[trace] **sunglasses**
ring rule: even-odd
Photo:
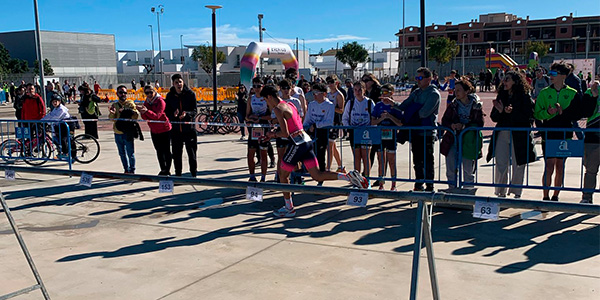
[[[327,84],[333,84],[336,82],[334,81],[329,80],[331,81],[326,81]]]
[[[261,85],[253,85],[253,88],[260,88],[263,86]]]
[[[313,95],[317,96],[323,94],[323,92],[318,91],[314,91],[313,89]]]
[[[559,75],[563,75],[558,72],[554,70],[550,70],[548,73],[549,76],[554,77]]]
[[[415,80],[419,81],[424,79],[424,77],[422,76],[417,76],[416,75]]]
[[[389,90],[385,90],[383,89],[381,90],[382,94],[390,94],[393,92]]]
[[[151,91],[147,91],[143,93],[147,95],[151,95],[154,93]]]
[[[123,94],[127,94],[127,92],[124,92],[121,91],[117,92],[117,94],[122,95]]]

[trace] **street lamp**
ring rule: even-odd
[[[152,54],[152,69],[154,76],[156,73],[156,66],[155,57],[154,50],[155,52],[154,45],[153,34],[153,30],[152,25],[148,25],[150,28],[151,36]]]
[[[180,42],[181,48],[180,52],[182,67],[181,71],[183,74],[184,69],[184,65],[185,59],[183,53],[184,48],[183,47],[183,43],[182,41],[183,35],[180,35]]]
[[[215,5],[206,5],[205,7],[212,10],[212,40],[213,62],[212,66],[213,70],[213,112],[216,113],[217,111],[217,73],[216,66],[217,62],[216,41],[216,16],[215,11],[223,6]]]
[[[262,20],[264,16],[263,14],[258,14],[259,34],[259,42],[263,43],[263,35]],[[261,58],[259,58],[260,68],[260,76],[264,75],[263,74],[263,59]]]
[[[488,57],[488,69],[491,69],[491,56],[492,52],[491,54],[492,49],[491,46],[493,42],[494,41],[488,41],[487,43],[489,44]]]
[[[303,37],[302,41],[303,49],[303,55],[302,59],[303,63],[303,68],[304,70],[306,66],[305,65],[305,54],[306,56],[305,47],[305,40]]]
[[[393,42],[389,41],[390,46],[390,50],[388,52],[388,56],[387,54],[388,60],[387,58],[389,69],[389,74],[387,75],[391,76],[391,55],[392,43]]]
[[[464,33],[462,35],[462,52],[461,50],[462,58],[462,73],[461,73],[464,77],[465,71],[465,59],[464,55],[465,49],[465,37],[468,35]]]
[[[162,54],[161,40],[160,25],[160,15],[164,13],[164,6],[161,4],[156,7],[151,7],[151,11],[152,13],[156,13],[157,19],[158,40],[159,42],[159,65],[160,69],[159,70],[159,74],[161,74],[160,78],[160,82],[161,86],[164,86],[163,81],[162,74],[163,70],[162,63],[163,65]]]

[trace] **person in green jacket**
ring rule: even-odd
[[[573,136],[572,123],[580,118],[580,112],[577,110],[581,103],[581,99],[576,90],[566,85],[565,80],[570,71],[568,66],[563,62],[558,62],[551,65],[549,73],[552,85],[541,90],[535,103],[534,116],[537,120],[541,121],[541,127],[546,128],[551,128],[557,130],[546,131],[542,133],[542,148],[544,152],[545,164],[545,168],[542,180],[543,187],[550,187],[552,184],[552,177],[555,173],[554,182],[554,189],[552,198],[549,197],[549,189],[543,189],[543,200],[558,201],[558,196],[564,180],[564,170],[565,158],[559,157],[552,157],[546,150],[546,144],[547,140],[563,140],[572,139]]]
[[[582,111],[590,113],[592,114],[587,118],[586,129],[596,129],[593,131],[586,131],[584,141],[584,151],[583,164],[585,168],[585,173],[583,183],[582,199],[580,203],[593,203],[593,193],[597,183],[597,176],[600,163],[600,108],[599,85],[599,81],[594,81],[588,90],[584,93],[584,97],[583,101],[586,105]]]

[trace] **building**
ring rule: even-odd
[[[600,60],[600,16],[576,17],[572,14],[551,19],[530,20],[528,16],[524,18],[505,13],[496,13],[479,16],[479,20],[474,19],[467,23],[455,24],[448,22],[444,24],[433,24],[426,27],[427,38],[442,36],[446,37],[457,42],[461,49],[456,58],[440,70],[442,74],[448,73],[451,68],[461,70],[461,57],[464,51],[466,71],[478,72],[485,67],[485,53],[488,48],[494,48],[496,52],[510,55],[517,63],[527,64],[529,54],[524,52],[525,44],[529,41],[542,41],[550,47],[549,53],[540,59],[540,63],[547,67],[555,60],[561,59],[586,58],[595,58],[597,64]],[[420,27],[410,26],[399,30],[396,34],[402,55],[401,60],[406,63],[400,66],[410,72],[420,66]],[[435,62],[429,61],[428,66],[436,66]]]
[[[398,57],[398,48],[388,48],[378,52],[370,52],[369,55],[370,61],[365,63],[359,63],[356,68],[353,74],[349,65],[340,62],[335,58],[336,51],[335,49],[331,49],[319,55],[311,55],[310,59],[310,63],[315,69],[318,74],[322,76],[336,73],[341,78],[357,78],[366,73],[373,73],[376,77],[381,78],[388,76],[394,76],[398,71],[397,65]]]
[[[115,35],[107,34],[77,33],[69,32],[41,31],[40,36],[43,58],[49,60],[54,72],[54,76],[60,77],[90,75],[117,75],[117,68],[115,62]],[[0,33],[0,41],[9,52],[10,56],[28,61],[30,67],[33,68],[34,63],[37,59],[35,34],[34,30]]]

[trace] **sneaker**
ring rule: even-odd
[[[245,136],[241,136],[239,140],[242,141],[246,140],[245,139]]]
[[[550,201],[550,198],[548,197],[543,197],[543,199],[541,200],[546,201]]]
[[[266,182],[266,179],[265,178],[261,178],[260,182]]]
[[[384,185],[382,184],[383,185],[379,185],[379,190],[384,190]]]
[[[414,186],[413,191],[419,192],[424,191],[424,190],[423,186]]]
[[[338,173],[342,173],[346,174],[347,172],[345,168],[346,167],[341,166],[335,171]]]
[[[384,182],[380,180],[375,180],[372,184],[372,186],[378,186],[383,185]]]
[[[347,175],[349,179],[350,183],[359,188],[363,188],[364,189],[368,188],[369,184],[367,179],[358,171],[356,170],[352,170],[354,171],[350,171]]]
[[[592,200],[590,199],[583,199],[579,202],[582,204],[592,204]]]
[[[553,201],[559,201],[559,200],[558,196],[552,196],[550,200]]]
[[[390,190],[391,191],[397,191],[397,190],[396,186],[392,186]]]
[[[256,177],[252,176],[253,177],[250,177],[248,181],[251,182],[257,182],[257,181]]]
[[[277,217],[294,217],[296,214],[296,212],[294,208],[291,209],[291,210],[284,206],[283,207],[277,210],[273,211],[273,215]]]
[[[317,184],[317,186],[323,186],[323,181],[319,181]]]
[[[268,168],[274,168],[275,166],[274,160],[273,162],[272,160],[268,166]]]

